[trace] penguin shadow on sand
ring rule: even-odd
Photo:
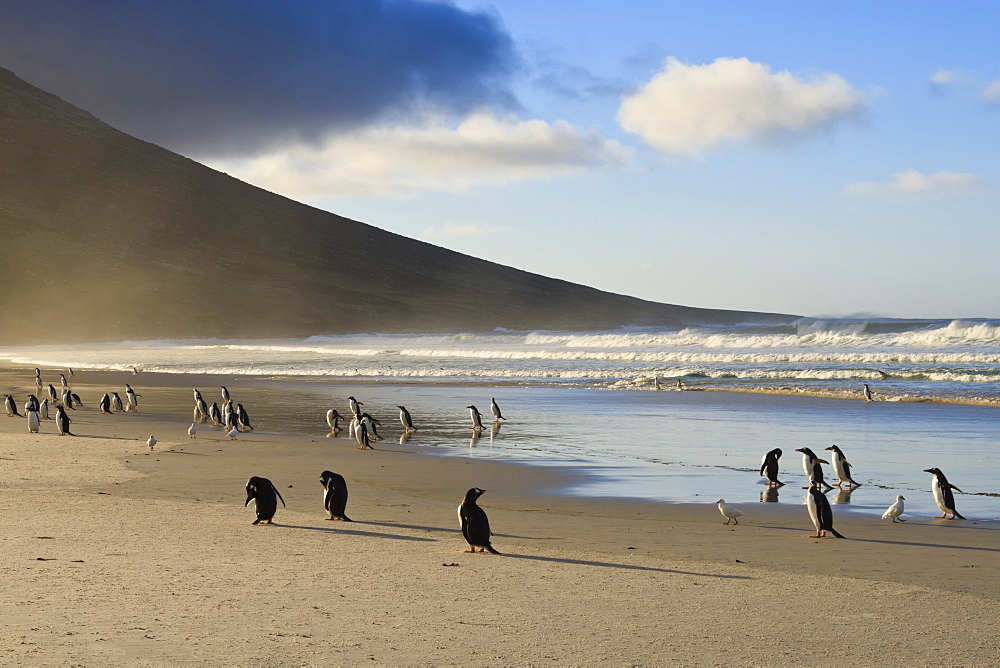
[[[507,558],[556,563],[628,570],[688,575],[712,578],[734,580],[750,580],[755,579],[750,576],[732,575],[705,573],[636,565],[611,562],[606,562],[519,554],[504,552],[503,556]]]
[[[404,536],[386,533],[362,531],[346,528],[343,525],[335,527],[321,526],[310,526],[287,524],[275,524],[274,526],[290,529],[312,531],[342,535],[352,535],[362,537],[372,537],[415,542],[437,542],[437,539],[433,538],[410,536]],[[362,524],[374,524],[356,520],[351,522],[350,526]]]

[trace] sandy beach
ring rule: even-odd
[[[937,520],[913,515],[905,525],[844,512],[836,523],[847,539],[814,539],[805,509],[755,503],[737,526],[726,526],[714,504],[656,504],[636,500],[571,498],[550,493],[565,486],[573,471],[436,455],[388,440],[362,452],[348,440],[249,432],[232,441],[206,424],[190,439],[186,421],[156,413],[155,402],[146,401],[141,413],[102,415],[92,401],[72,414],[75,437],[58,437],[51,422],[29,435],[25,419],[0,417],[0,496],[8,513],[0,534],[5,599],[1,661],[6,664],[156,665],[181,663],[315,665],[375,663],[398,665],[622,664],[629,665],[702,664],[994,664],[1000,661],[1000,527],[994,522]],[[488,490],[479,502],[489,515],[499,555],[467,554],[454,509],[472,485]],[[270,477],[285,499],[272,526],[252,526],[253,508],[244,508],[244,486],[251,475]],[[343,474],[349,483],[351,523],[325,521],[318,475],[326,468]],[[145,443],[150,433],[160,441],[152,452]]]

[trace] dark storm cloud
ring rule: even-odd
[[[467,12],[446,4],[392,0],[344,0],[291,2],[256,0],[141,1],[137,0],[36,0],[0,3],[0,64],[34,85],[52,92],[127,132],[178,151],[202,155],[251,153],[287,138],[313,139],[330,130],[347,130],[429,103],[460,112],[486,104],[516,106],[504,83],[517,61],[512,42],[494,16]]]

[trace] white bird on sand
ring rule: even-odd
[[[899,519],[904,510],[904,503],[905,497],[898,495],[895,502],[888,508],[882,516],[882,519],[891,518],[893,523],[900,522],[904,522],[907,520]]]
[[[187,432],[190,438],[196,438],[197,428],[197,426],[195,422],[193,422],[188,429]]]
[[[147,441],[147,445],[148,445],[151,451],[154,447],[157,443],[155,436],[151,435]]]
[[[238,425],[232,428],[226,435],[232,440],[237,440],[235,436],[240,433]]]
[[[720,513],[728,519],[725,524],[729,524],[731,519],[735,524],[739,524],[737,518],[745,514],[738,508],[734,506],[726,504],[723,499],[719,499],[717,503]]]

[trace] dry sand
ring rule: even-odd
[[[3,575],[1,664],[368,664],[808,664],[997,664],[1000,660],[1000,527],[993,523],[912,517],[904,524],[838,513],[837,526],[849,539],[813,539],[806,511],[772,504],[749,505],[739,526],[725,526],[714,504],[680,505],[561,497],[546,493],[561,486],[569,472],[431,454],[385,441],[362,453],[349,440],[248,433],[231,442],[219,431],[203,425],[196,440],[186,437],[187,424],[147,413],[106,415],[91,407],[73,413],[75,437],[58,437],[51,422],[37,435],[28,435],[26,420],[0,416],[0,499],[7,512],[0,534]],[[501,556],[466,553],[454,509],[471,485],[488,489],[479,502],[488,512]],[[251,474],[269,477],[289,504],[279,509],[273,526],[252,526],[253,508],[244,508],[244,485]],[[348,478],[352,523],[325,521],[318,475],[327,468]],[[152,432],[160,442],[152,453],[144,442]]]

